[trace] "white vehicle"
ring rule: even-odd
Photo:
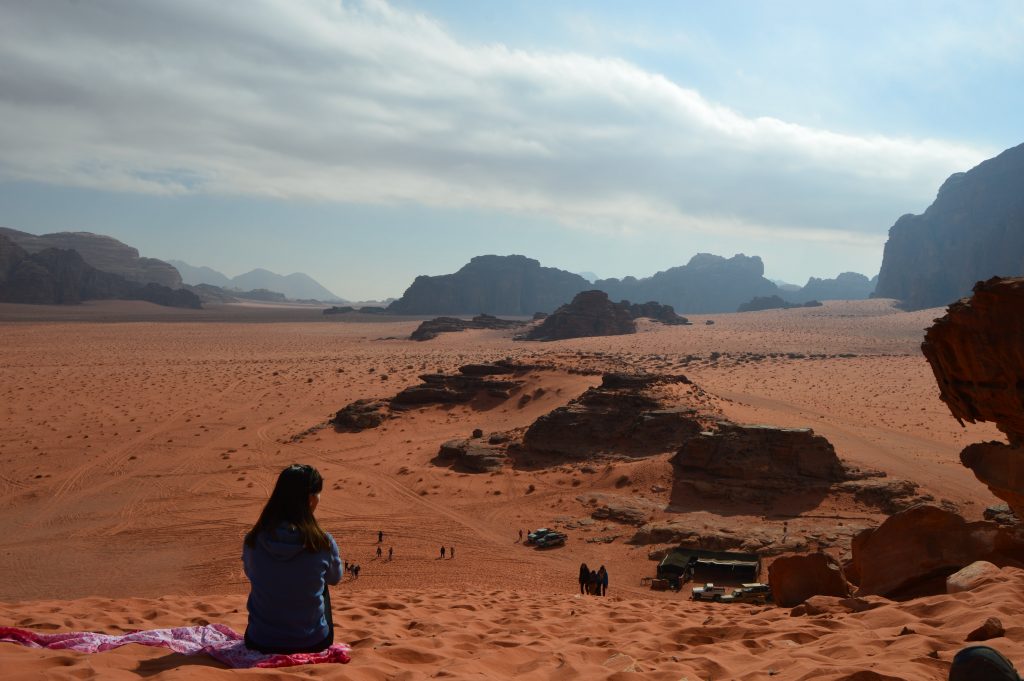
[[[712,583],[707,583],[702,587],[693,587],[691,598],[694,600],[706,600],[721,601],[726,592],[726,587],[722,586],[716,586]]]

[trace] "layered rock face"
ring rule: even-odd
[[[739,305],[757,296],[777,295],[778,287],[764,277],[764,265],[758,256],[749,257],[741,254],[728,258],[710,254],[696,254],[686,265],[667,269],[648,278],[603,279],[594,283],[593,288],[607,292],[612,299],[652,300],[669,305],[683,313],[710,313],[735,311]]]
[[[7,228],[0,228],[0,234],[10,239],[30,254],[53,248],[77,251],[86,263],[101,271],[116,274],[129,281],[145,284],[152,283],[175,289],[182,288],[183,284],[180,274],[172,265],[161,260],[140,257],[138,250],[111,237],[87,232],[62,232],[38,236]]]
[[[926,332],[922,350],[933,370],[940,390],[940,396],[955,417],[962,422],[992,421],[1007,436],[1009,444],[994,442],[973,444],[962,450],[961,460],[994,494],[1007,502],[1018,518],[1024,518],[1024,278],[993,279],[976,284],[972,298],[949,305],[947,313]]]
[[[502,256],[486,255],[476,257],[455,273],[441,276],[418,276],[399,300],[392,301],[387,310],[395,314],[431,314],[452,315],[485,313],[493,315],[533,315],[536,311],[550,312],[573,297],[576,293],[591,287],[590,282],[575,274],[554,268],[542,267],[538,261],[519,255]]]
[[[942,185],[934,202],[922,215],[903,215],[890,229],[875,295],[900,299],[907,309],[920,309],[948,304],[967,294],[975,282],[995,276],[1015,276],[1024,274],[1024,143],[980,164],[968,172],[954,174]]]
[[[0,301],[33,304],[76,304],[86,300],[107,299],[142,300],[168,306],[200,308],[200,300],[194,293],[150,283],[141,284],[111,273],[101,271],[87,264],[76,251],[51,248],[30,254],[0,234]]]
[[[523,447],[530,452],[554,457],[586,459],[603,455],[644,456],[674,451],[684,442],[700,433],[717,415],[690,402],[686,395],[699,390],[683,376],[605,374],[600,386],[590,389],[570,403],[539,418],[528,428],[523,439]]]
[[[826,490],[833,484],[849,478],[831,443],[810,429],[787,428],[719,422],[715,431],[705,431],[684,443],[672,461],[675,471],[675,495],[680,493],[733,499],[761,503],[792,491]]]

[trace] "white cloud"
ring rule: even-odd
[[[938,140],[859,136],[803,126],[768,117],[747,118],[663,77],[621,60],[461,43],[428,17],[401,11],[382,2],[259,0],[213,3],[191,0],[58,2],[8,3],[0,13],[0,179],[23,179],[134,192],[272,196],[300,200],[375,203],[410,202],[432,206],[485,208],[555,217],[566,225],[599,230],[658,230],[828,241],[878,247],[881,232],[901,213],[925,207],[946,175],[972,166],[994,151]]]

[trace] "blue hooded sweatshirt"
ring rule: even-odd
[[[273,532],[261,532],[257,535],[255,549],[243,544],[242,559],[245,573],[251,584],[247,605],[249,611],[247,634],[254,643],[266,646],[301,649],[316,645],[328,637],[329,629],[324,609],[323,593],[325,586],[337,584],[342,578],[342,563],[337,545],[330,533],[326,535],[330,544],[330,549],[314,553],[304,549],[301,531],[288,524],[282,524]]]

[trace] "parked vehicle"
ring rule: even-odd
[[[537,548],[550,548],[556,546],[563,546],[568,538],[566,534],[552,531],[536,540],[536,544]]]
[[[760,604],[765,604],[772,598],[769,585],[759,583],[745,583],[728,594],[722,597],[722,602],[740,602]]]
[[[541,538],[554,531],[547,528],[542,528],[533,531],[528,534],[526,540],[523,544],[529,545],[534,544]]]
[[[706,600],[721,601],[726,593],[726,587],[722,586],[716,586],[712,583],[707,583],[702,587],[694,587],[691,596],[692,600]]]

